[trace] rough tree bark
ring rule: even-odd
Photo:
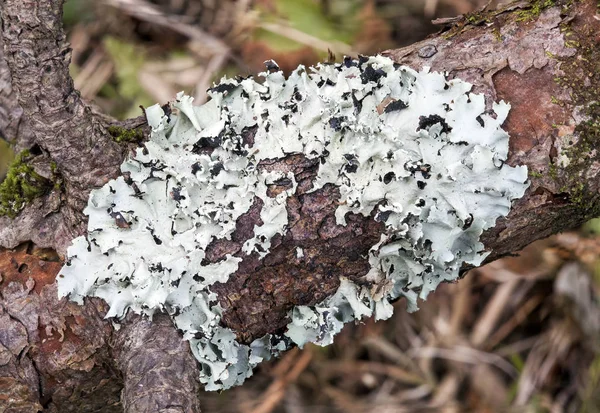
[[[34,201],[14,218],[0,217],[0,290],[0,411],[15,412],[47,411],[52,412],[198,412],[198,369],[188,347],[167,319],[159,316],[151,323],[131,314],[117,331],[103,316],[107,309],[102,300],[87,300],[84,306],[58,299],[54,279],[61,265],[60,260],[72,238],[83,233],[86,219],[81,213],[90,190],[118,174],[118,167],[129,148],[112,140],[107,128],[115,122],[93,110],[81,100],[68,73],[69,51],[61,25],[62,0],[1,0],[3,54],[0,58],[0,132],[20,149],[32,148],[34,169],[43,176],[54,163],[62,182]],[[531,172],[531,186],[508,215],[483,235],[491,260],[516,251],[532,241],[581,224],[600,213],[600,104],[600,20],[595,0],[557,1],[552,5],[539,1],[517,3],[497,11],[484,11],[440,22],[445,25],[441,33],[409,47],[385,52],[395,60],[418,69],[426,65],[473,83],[475,90],[495,100],[504,99],[513,106],[505,126],[511,136],[509,164],[526,164]],[[224,312],[223,323],[236,331],[240,340],[248,342],[267,333],[279,331],[287,324],[286,314],[292,306],[316,304],[336,291],[341,274],[357,281],[369,268],[364,258],[369,247],[377,242],[383,227],[370,218],[351,216],[346,227],[335,226],[334,213],[339,192],[331,186],[306,194],[319,165],[297,156],[291,156],[268,167],[294,172],[300,189],[287,205],[291,231],[273,242],[273,251],[262,260],[246,257],[229,281],[216,287]],[[211,261],[241,249],[245,234],[261,219],[255,209],[238,220],[237,239],[213,242],[208,255]],[[294,256],[297,245],[306,251],[302,265]],[[144,127],[138,118],[123,125],[131,128]]]

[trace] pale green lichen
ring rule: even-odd
[[[201,380],[209,391],[239,384],[252,373],[252,366],[295,343],[329,344],[344,323],[370,316],[383,320],[391,315],[391,301],[404,296],[410,311],[442,282],[457,280],[462,264],[479,265],[487,255],[479,236],[500,217],[508,215],[512,200],[521,197],[527,187],[527,168],[507,166],[508,134],[501,128],[510,108],[505,102],[491,104],[493,113],[487,111],[484,96],[471,93],[471,84],[438,73],[418,72],[380,56],[307,69],[300,67],[287,79],[272,61],[262,83],[249,79],[225,79],[210,91],[211,101],[195,108],[191,97],[179,94],[169,117],[158,104],[145,110],[152,138],[120,167],[125,175],[92,192],[85,213],[89,216],[87,237],[77,238],[68,252],[69,258],[58,279],[58,293],[81,303],[85,296],[101,297],[111,305],[107,317],[123,317],[129,309],[150,316],[156,311],[166,311],[185,336],[202,369]],[[272,238],[289,234],[287,201],[298,189],[294,174],[266,170],[261,162],[284,157],[294,153],[320,161],[312,192],[331,184],[339,188],[340,198],[335,217],[338,225],[345,225],[348,214],[360,214],[383,223],[380,241],[371,246],[368,257],[371,268],[360,285],[341,277],[338,292],[315,306],[297,306],[289,313],[290,321],[284,334],[268,335],[247,345],[238,343],[234,332],[220,325],[222,311],[211,285],[226,282],[246,256],[253,255],[262,258],[270,254]],[[262,201],[261,222],[236,254],[210,264],[204,262],[209,244],[215,239],[231,239],[238,218],[249,211],[257,197]],[[291,184],[284,192],[269,195],[268,186],[283,178]],[[243,139],[251,129],[253,144]],[[295,252],[302,258],[302,247]]]

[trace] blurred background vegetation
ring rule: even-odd
[[[204,412],[272,413],[337,412],[600,412],[600,236],[600,221],[596,219],[577,232],[559,235],[531,245],[517,257],[502,260],[468,273],[460,283],[442,286],[415,314],[407,314],[401,300],[392,319],[374,324],[371,320],[345,328],[333,345],[326,348],[312,346],[287,352],[281,359],[260,366],[244,386],[223,393],[201,393]],[[141,115],[140,107],[171,100],[180,89],[194,95],[198,104],[206,100],[206,89],[222,76],[247,75],[262,71],[264,60],[273,59],[285,70],[345,55],[368,54],[413,43],[436,31],[430,19],[467,13],[485,5],[488,0],[66,0],[64,17],[72,47],[72,75],[82,96],[104,112],[121,119]],[[12,156],[7,143],[0,138],[0,181]]]

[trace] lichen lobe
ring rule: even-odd
[[[417,309],[417,298],[425,298],[441,282],[455,280],[463,263],[478,265],[487,256],[478,237],[500,217],[508,214],[512,200],[522,196],[527,186],[527,168],[506,166],[508,135],[501,127],[510,107],[503,102],[493,104],[493,113],[487,111],[484,96],[470,93],[471,85],[459,80],[448,80],[442,73],[417,72],[381,56],[310,68],[298,67],[287,80],[280,70],[262,74],[264,83],[248,79],[224,80],[211,91],[211,101],[195,108],[190,97],[179,94],[169,117],[157,104],[145,111],[152,130],[151,139],[121,166],[123,176],[92,192],[85,212],[89,217],[87,237],[77,238],[68,252],[68,261],[58,277],[59,294],[81,302],[85,296],[101,297],[111,305],[107,317],[123,317],[128,309],[151,316],[157,310],[170,314],[202,366],[201,379],[209,390],[232,387],[251,375],[253,366],[292,345],[310,342],[327,345],[346,322],[374,315],[378,320],[391,316],[390,300],[405,297],[410,311]],[[341,275],[337,292],[316,305],[298,305],[289,312],[290,321],[283,334],[268,334],[247,344],[238,343],[235,332],[222,325],[223,310],[218,303],[216,283],[226,283],[248,259],[268,260],[274,248],[293,231],[288,205],[299,192],[311,194],[332,186],[340,192],[333,218],[337,226],[346,226],[351,214],[378,221],[383,233],[367,249],[368,271],[360,285]],[[291,170],[263,167],[270,162],[298,154],[319,164],[315,175],[306,186]],[[254,208],[254,226],[236,234],[237,223]],[[299,263],[310,250],[300,243],[294,253]],[[227,241],[242,242],[241,248],[232,251]],[[206,258],[221,253],[217,262]],[[214,240],[222,240],[217,251]]]

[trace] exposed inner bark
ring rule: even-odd
[[[590,66],[600,61],[597,43],[600,24],[594,17],[597,5],[591,0],[584,0],[567,6],[560,3],[524,19],[515,13],[527,5],[509,7],[502,11],[476,14],[474,19],[453,20],[443,33],[406,48],[386,52],[392,59],[417,69],[427,66],[473,83],[475,92],[484,93],[489,101],[503,99],[513,106],[504,128],[511,134],[509,164],[526,164],[531,172],[531,185],[524,197],[514,204],[511,213],[483,235],[484,243],[491,252],[490,260],[515,251],[537,239],[578,225],[600,213],[600,161],[598,124],[600,116],[587,106],[600,94],[600,67]],[[196,395],[198,369],[188,349],[169,322],[159,315],[153,323],[130,315],[118,332],[103,317],[107,306],[99,300],[87,300],[84,306],[57,299],[54,278],[61,265],[55,255],[26,244],[18,249],[0,251],[0,400],[10,400],[12,411],[87,412],[127,412],[199,411]],[[90,190],[117,175],[126,149],[113,141],[106,130],[111,120],[92,111],[78,96],[68,74],[69,53],[61,26],[62,1],[6,0],[0,3],[4,56],[0,63],[0,105],[0,130],[21,149],[39,145],[44,162],[55,162],[64,184],[25,208],[15,219],[0,216],[0,245],[10,249],[30,239],[42,247],[51,247],[63,255],[72,238],[85,232],[85,218],[82,214]],[[255,256],[246,257],[229,281],[214,287],[224,311],[223,323],[235,330],[242,341],[248,342],[267,333],[280,331],[288,322],[286,314],[294,304],[315,304],[335,292],[342,275],[357,281],[367,272],[366,251],[379,240],[382,226],[371,218],[348,214],[348,226],[336,226],[334,214],[339,197],[338,189],[331,185],[309,194],[319,164],[296,155],[261,166],[295,173],[299,191],[288,200],[289,232],[273,240],[272,250],[262,261]],[[260,220],[258,204],[239,219],[232,241],[217,240],[208,248],[207,261],[215,262],[230,254],[241,255],[241,247]],[[273,196],[287,187],[284,181],[268,189]],[[140,126],[140,118],[123,124],[132,128]],[[303,250],[304,260],[297,259],[297,247]]]

